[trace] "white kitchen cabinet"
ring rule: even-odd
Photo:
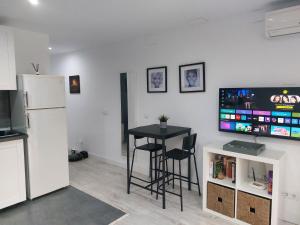
[[[1,180],[0,187],[0,209],[22,202],[26,200],[26,191],[25,172],[24,153],[24,149],[23,140],[23,139],[5,142],[0,142],[0,176]]]
[[[3,26],[0,26],[0,90],[16,90],[16,68],[15,57],[14,36],[12,30]]]

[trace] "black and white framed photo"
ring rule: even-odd
[[[163,67],[147,68],[147,92],[150,93],[162,93],[167,92],[167,67],[165,66]]]
[[[184,65],[180,65],[179,68],[179,79],[180,93],[199,92],[205,92],[205,62],[199,62],[201,63],[196,63]]]

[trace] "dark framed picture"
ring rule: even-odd
[[[164,67],[160,67],[150,68],[147,69],[147,92],[150,93],[162,93],[167,92],[167,68],[165,65]]]
[[[75,75],[73,76],[69,76],[69,85],[70,93],[73,94],[79,94],[80,92],[80,77],[79,75]]]
[[[180,93],[201,92],[205,92],[205,62],[199,62],[201,63],[196,63],[184,65],[180,65],[179,68],[179,79]]]

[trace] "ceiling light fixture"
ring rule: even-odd
[[[51,52],[52,48],[52,47],[48,47],[48,48]]]
[[[29,2],[30,3],[35,6],[37,6],[39,4],[39,0],[28,0]]]

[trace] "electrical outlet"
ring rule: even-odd
[[[294,193],[282,192],[281,195],[284,199],[287,199],[293,201],[300,201],[300,200],[297,194]]]
[[[299,197],[296,195],[298,194],[292,193],[290,195],[291,200],[298,201],[299,201]]]

